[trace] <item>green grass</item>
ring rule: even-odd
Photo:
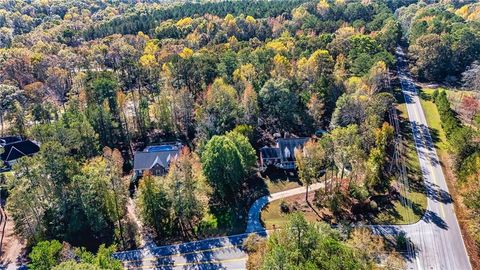
[[[261,215],[261,219],[266,229],[273,229],[273,225],[275,225],[275,228],[279,228],[283,226],[283,225],[286,221],[286,219],[285,215],[281,213],[280,208],[281,199],[270,203],[266,208],[262,210]]]
[[[421,89],[421,104],[429,127],[431,132],[432,140],[433,140],[439,155],[445,155],[448,147],[446,135],[441,125],[441,121],[439,113],[435,104],[432,100],[431,96],[435,89]]]
[[[305,195],[304,193],[281,199],[272,202],[263,209],[261,213],[261,219],[266,229],[274,229],[273,225],[277,229],[282,228],[287,220],[286,218],[286,214],[282,213],[280,209],[280,204],[284,201],[291,206],[295,201],[299,203],[300,209],[308,221],[312,222],[320,220],[318,216],[306,205],[305,200]],[[314,192],[309,192],[309,201],[312,202],[314,198]]]
[[[269,172],[265,177],[264,180],[267,186],[268,191],[270,194],[287,190],[295,188],[302,186],[296,175],[290,172],[286,172],[278,170]]]
[[[380,212],[372,221],[373,224],[390,224],[399,225],[412,224],[418,222],[423,215],[425,211],[427,205],[427,201],[425,193],[416,191],[410,191],[406,197],[412,201],[412,207],[407,206],[403,204],[397,200],[392,202],[392,207],[385,211]]]
[[[297,188],[302,186],[297,182],[289,181],[276,181],[274,182],[266,180],[268,181],[266,181],[268,189],[270,193],[270,194],[287,190]]]

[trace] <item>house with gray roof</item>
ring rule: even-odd
[[[295,149],[302,149],[304,145],[310,138],[305,137],[300,138],[280,138],[276,140],[276,145],[269,147],[266,146],[260,149],[260,167],[263,171],[270,166],[274,166],[281,169],[290,170],[295,169]]]
[[[134,173],[137,177],[142,175],[148,171],[151,175],[160,176],[165,175],[168,171],[171,162],[179,156],[182,145],[179,143],[165,143],[158,145],[153,145],[146,147],[143,151],[139,151],[135,152],[134,157]]]
[[[1,151],[0,157],[1,163],[4,167],[0,167],[0,172],[6,171],[10,170],[15,162],[19,159],[25,156],[31,156],[38,152],[40,149],[39,145],[35,142],[30,140],[25,140],[18,136],[10,136],[6,137],[0,137],[0,148],[4,151]]]

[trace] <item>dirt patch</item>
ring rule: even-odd
[[[15,235],[14,230],[14,223],[11,218],[7,218],[6,223],[5,229],[2,233],[3,233],[3,240],[0,259],[0,265],[6,267],[11,267],[20,264],[25,263],[26,259],[26,246],[24,242],[20,238]],[[0,230],[3,229],[3,221],[0,226]],[[16,270],[16,267],[12,268]]]

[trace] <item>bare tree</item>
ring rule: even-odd
[[[462,80],[464,88],[468,90],[474,91],[480,94],[480,65],[479,61],[474,61],[465,72],[462,73]]]

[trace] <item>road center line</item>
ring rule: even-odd
[[[231,262],[242,261],[247,259],[245,258],[235,258],[235,259],[215,260],[204,261],[194,262],[176,263],[168,264],[164,264],[160,265],[160,264],[152,266],[132,266],[127,269],[153,269],[163,267],[175,267],[188,266],[197,265],[214,264],[218,264]]]
[[[138,262],[149,261],[154,261],[165,258],[183,257],[187,255],[197,254],[209,252],[216,251],[224,249],[235,248],[243,246],[241,245],[243,244],[239,244],[237,245],[230,245],[219,247],[201,250],[194,251],[185,253],[178,253],[170,255],[166,255],[156,256],[152,255],[141,258],[142,259],[124,261],[123,260],[124,264],[129,264]]]

